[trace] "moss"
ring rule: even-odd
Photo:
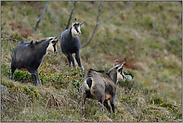
[[[40,95],[38,90],[34,90],[35,97],[41,96]]]
[[[15,84],[13,82],[10,82],[5,85],[9,88],[11,88],[15,87]]]
[[[30,92],[30,90],[27,86],[23,86],[23,88],[26,93]]]

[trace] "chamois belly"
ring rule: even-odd
[[[105,94],[105,100],[110,100],[111,99],[111,95],[109,94]]]
[[[19,70],[23,71],[27,71],[27,69],[25,68],[19,68]]]

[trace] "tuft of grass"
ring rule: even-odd
[[[173,40],[168,40],[168,41],[165,47],[166,47],[166,48],[170,53],[174,54],[180,58],[181,58],[182,61],[182,52],[181,54],[182,48],[178,46],[182,46],[182,40],[178,39],[171,39]]]

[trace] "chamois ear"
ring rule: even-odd
[[[73,22],[72,23],[72,27],[74,25],[77,19],[75,18]]]
[[[113,65],[114,66],[116,66],[118,61],[118,59],[116,59]]]
[[[33,40],[29,43],[32,45],[33,44]]]
[[[33,40],[32,40],[29,45],[31,48],[35,46],[34,45]]]
[[[56,44],[58,41],[59,40],[54,40],[53,39],[52,44]]]
[[[86,22],[82,22],[81,21],[80,26],[85,23]]]
[[[36,46],[39,42],[37,41],[35,42]]]

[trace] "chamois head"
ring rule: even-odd
[[[124,73],[123,72],[123,66],[125,63],[126,62],[120,63],[122,64],[117,65],[118,59],[116,59],[113,65],[113,66],[121,66],[119,67],[118,67],[117,72],[117,80],[121,80],[125,81],[126,79],[126,77]]]
[[[47,48],[46,52],[53,52],[55,55],[57,53],[57,49],[56,44],[57,43],[59,38],[61,37],[59,36],[55,37],[50,37],[46,38],[46,40],[50,40],[49,43],[48,47]]]
[[[72,36],[74,37],[82,35],[81,34],[81,30],[79,29],[81,29],[81,25],[85,23],[86,22],[80,22],[82,23],[76,22],[76,17],[73,23],[72,24],[72,28],[71,26],[72,30],[71,28]]]

